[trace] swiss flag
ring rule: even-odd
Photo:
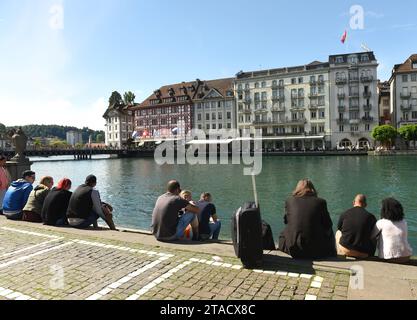
[[[344,44],[347,38],[347,31],[345,30],[341,38],[341,42]]]

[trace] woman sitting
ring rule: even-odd
[[[295,258],[308,259],[320,258],[336,256],[336,251],[331,219],[327,208],[327,204],[325,200],[318,198],[316,189],[311,181],[306,179],[299,182],[291,197],[286,201],[284,221],[286,227],[280,236],[279,243],[279,249]]]
[[[412,249],[408,241],[408,228],[406,220],[404,218],[404,213],[403,208],[400,202],[393,198],[387,198],[382,201],[381,218],[376,224],[373,236],[378,238],[378,244],[379,258],[396,263],[407,263],[412,255]]]
[[[71,197],[72,192],[68,191],[71,189],[72,183],[70,179],[65,178],[60,180],[56,188],[54,188],[50,191],[45,200],[41,213],[42,219],[45,225],[56,226],[61,226],[68,225],[66,214],[68,207],[69,201]]]
[[[40,184],[33,189],[30,194],[27,202],[23,210],[23,216],[22,220],[24,221],[37,223],[42,222],[41,213],[43,206],[44,202],[54,183],[53,178],[49,176],[41,178]]]

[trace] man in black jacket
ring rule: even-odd
[[[377,221],[374,215],[370,213],[365,209],[367,206],[367,201],[365,195],[360,194],[355,197],[353,204],[354,207],[342,214],[339,220],[338,227],[338,231],[336,234],[336,241],[338,254],[341,255],[359,258],[366,258],[369,256],[374,256],[376,248],[376,242],[371,237],[372,232]]]

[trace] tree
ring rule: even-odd
[[[111,94],[111,95],[109,99],[109,106],[120,105],[118,104],[123,103],[123,101],[122,97],[119,92],[115,91]]]
[[[7,130],[5,125],[1,123],[0,124],[0,134],[6,134]]]
[[[389,125],[384,125],[373,128],[372,137],[377,141],[379,141],[385,148],[389,148],[393,145],[393,140],[397,137],[398,133],[397,130],[393,127]]]
[[[104,142],[104,135],[100,133],[96,135],[96,137],[95,141],[98,143]]]
[[[416,133],[416,126],[414,125],[407,125],[403,126],[398,130],[399,134],[404,140],[406,142],[407,148],[408,150],[410,143],[410,141],[415,141],[416,139],[415,135]]]
[[[124,93],[124,102],[126,105],[130,105],[134,104],[134,101],[136,97],[135,94],[130,91]]]
[[[42,143],[40,139],[39,138],[35,138],[34,140],[34,144],[33,142],[35,149],[40,149],[42,147]]]

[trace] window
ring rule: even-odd
[[[239,84],[238,86],[238,90],[242,90],[242,84]]]
[[[200,123],[198,126],[199,131],[200,130],[202,130],[202,125]]]
[[[359,129],[358,125],[352,125],[351,127],[351,131],[354,132],[360,131],[359,130]]]
[[[417,112],[415,111],[412,112],[412,117],[413,119],[417,119]]]
[[[218,129],[222,129],[223,127],[224,126],[220,123],[218,127]]]
[[[292,115],[292,120],[297,120],[297,115],[299,115],[295,112],[293,112]]]
[[[317,112],[316,111],[312,111],[311,114],[311,119],[317,119]]]
[[[261,84],[262,89],[263,88],[266,88],[266,83],[264,80]]]
[[[212,113],[212,120],[216,120],[216,113]]]
[[[325,126],[324,125],[320,125],[319,128],[319,133],[324,133],[325,129]]]
[[[417,69],[417,62],[413,62],[412,67],[413,69]]]
[[[348,60],[349,62],[349,63],[353,64],[357,64],[358,62],[358,58],[355,54],[354,56],[349,56]]]
[[[343,63],[344,61],[343,57],[341,56],[337,57],[336,56],[336,61],[334,62],[339,63]]]
[[[411,80],[412,82],[416,82],[417,80],[417,74],[415,73],[413,74],[411,74]]]
[[[324,82],[324,76],[323,75],[319,75],[318,77],[318,81],[320,82]]]
[[[243,121],[243,116],[239,116],[239,122],[242,123]]]
[[[210,119],[210,114],[206,113],[206,120],[209,121]]]
[[[319,113],[319,117],[320,119],[324,119],[325,117],[325,111],[323,110],[322,109]]]
[[[365,126],[365,131],[370,131],[370,126],[371,125],[367,124]]]
[[[231,112],[227,112],[227,119],[230,120],[231,118]]]
[[[158,124],[158,120],[156,119],[152,119],[152,125],[157,125]]]
[[[282,86],[283,88],[284,84],[284,80],[279,80],[279,86]]]
[[[231,123],[227,123],[227,128],[230,129],[231,129]]]
[[[161,119],[161,125],[166,125],[167,123],[167,119]],[[200,116],[201,116],[201,115],[200,114]],[[200,118],[200,120],[201,120],[201,119]]]
[[[292,78],[291,80],[291,84],[294,84],[292,85],[296,84],[297,79],[296,78]]]
[[[299,77],[298,79],[298,83],[301,84],[303,83],[303,77]]]
[[[212,129],[216,129],[216,124],[212,124]]]
[[[248,83],[245,84],[245,89],[250,89],[250,84]]]
[[[263,101],[267,101],[267,92],[262,92],[261,95],[261,100]]]
[[[344,132],[344,127],[342,124],[340,127],[339,125],[339,130],[340,132]]]
[[[408,82],[408,75],[403,75],[402,78],[402,82]]]
[[[315,83],[316,82],[315,77],[316,76],[310,76],[310,81],[311,83]]]
[[[368,62],[369,60],[369,56],[366,54],[365,54],[361,56],[361,61],[364,62]]]
[[[223,115],[220,111],[218,114],[218,119],[221,120],[222,120],[223,117],[221,116]]]
[[[259,83],[257,81],[255,84],[255,89],[258,89],[259,87]]]
[[[312,134],[315,134],[316,136],[317,132],[317,127],[316,126],[312,126],[311,129]]]
[[[210,125],[208,123],[206,126],[206,130],[210,130]]]

